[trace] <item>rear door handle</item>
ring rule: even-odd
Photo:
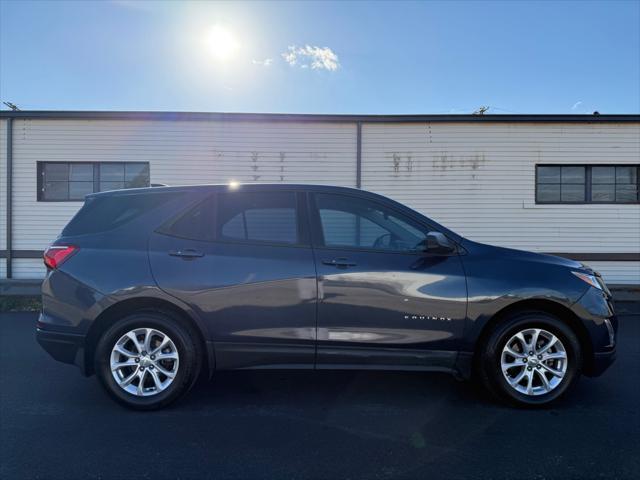
[[[169,252],[169,255],[184,258],[186,259],[202,257],[204,256],[204,253],[191,249],[187,249],[183,250],[174,250]]]
[[[354,262],[350,261],[346,258],[335,258],[337,259],[326,260],[322,260],[322,263],[326,265],[334,266],[339,268],[343,268],[352,267],[358,265]]]

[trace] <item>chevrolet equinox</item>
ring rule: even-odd
[[[145,188],[92,194],[43,256],[48,271],[42,287],[43,305],[37,325],[37,340],[56,360],[77,365],[86,376],[95,373],[110,396],[128,407],[147,410],[166,406],[186,393],[201,375],[210,376],[216,371],[235,369],[374,369],[450,372],[459,378],[477,378],[496,396],[515,405],[538,406],[550,403],[568,391],[582,374],[597,376],[614,361],[617,326],[610,293],[600,275],[584,265],[568,259],[487,245],[468,240],[396,201],[361,190],[329,186],[248,184]]]

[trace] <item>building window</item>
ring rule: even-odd
[[[536,203],[546,204],[567,203],[640,203],[640,165],[536,165]]]
[[[597,203],[637,203],[639,200],[639,167],[635,166],[593,166],[591,174],[591,194],[592,202]]]
[[[148,187],[150,183],[150,168],[148,162],[38,162],[38,201],[82,201],[87,194],[101,191],[141,187]]]

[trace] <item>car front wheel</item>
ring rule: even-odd
[[[580,376],[582,361],[580,345],[577,337],[570,327],[554,316],[543,312],[524,312],[515,315],[498,325],[489,337],[484,346],[480,357],[480,376],[486,387],[497,396],[514,404],[524,406],[540,406],[554,401],[567,392],[575,383]]]

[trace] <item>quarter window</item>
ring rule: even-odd
[[[428,229],[409,218],[403,216],[383,205],[349,196],[325,194],[315,194],[315,201],[320,223],[324,245],[330,247],[342,247],[372,249],[399,252],[408,252],[417,251],[425,239]]]
[[[224,240],[250,242],[292,244],[298,243],[298,227],[295,192],[273,192],[257,193],[233,192],[218,194],[218,210],[217,214],[218,224],[217,238]]]
[[[169,235],[184,238],[203,241],[211,241],[215,239],[215,196],[210,196],[169,224],[161,227],[158,231]]]
[[[636,203],[640,202],[639,165],[537,165],[536,170],[536,203]]]
[[[150,170],[148,162],[38,162],[38,201],[82,201],[87,194],[101,191],[141,187],[148,187],[150,183]]]

